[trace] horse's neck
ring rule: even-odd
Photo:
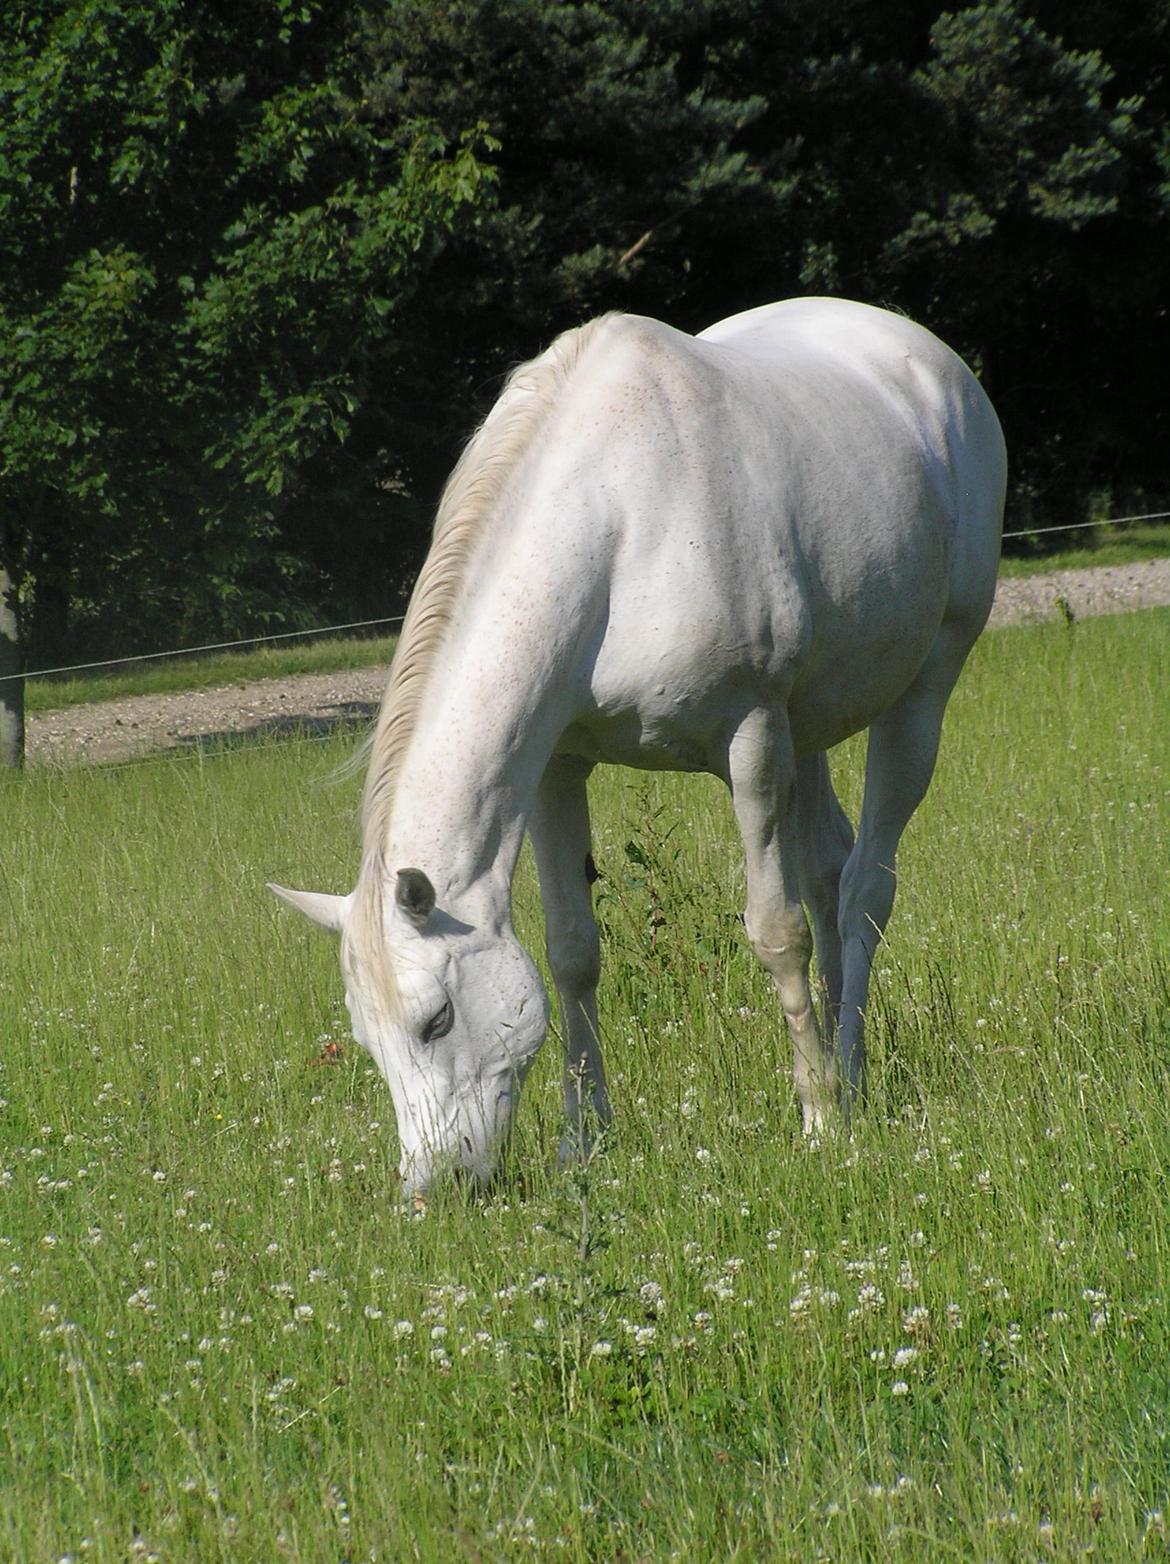
[[[601,597],[595,582],[548,561],[549,538],[533,537],[529,548],[520,527],[465,596],[427,674],[417,722],[405,753],[386,830],[384,851],[389,867],[416,866],[434,881],[441,906],[475,917],[508,916],[510,884],[537,787],[558,738],[573,717],[588,683],[587,652]]]

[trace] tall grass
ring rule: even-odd
[[[1164,718],[1170,615],[1153,613],[985,636],[951,706],[937,783],[909,831],[871,1018],[872,1101],[849,1135],[803,1145],[772,993],[741,937],[741,860],[725,798],[707,781],[610,772],[594,788],[599,911],[607,950],[602,1009],[618,1119],[611,1147],[587,1172],[555,1173],[560,1069],[551,1040],[526,1089],[509,1177],[486,1203],[449,1196],[418,1217],[398,1206],[388,1089],[349,1041],[334,948],[266,898],[264,878],[345,890],[354,876],[356,783],[328,781],[345,746],[312,744],[28,777],[0,787],[3,940],[0,988],[0,1383],[5,1403],[0,1559],[310,1561],[497,1559],[924,1559],[1163,1558],[1170,1427],[1167,1269],[1170,743]],[[517,881],[518,925],[534,949],[541,919],[528,861]],[[837,755],[843,795],[856,806],[862,748]]]

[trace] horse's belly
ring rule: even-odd
[[[556,747],[558,754],[575,756],[593,763],[601,762],[645,770],[665,770],[700,772],[714,769],[713,733],[708,725],[703,730],[686,721],[687,711],[679,710],[670,717],[631,709],[600,718],[594,717],[574,723],[562,735]]]
[[[592,710],[580,714],[557,748],[588,759],[648,769],[720,770],[729,737],[748,712],[761,707],[786,708],[797,753],[826,750],[866,727],[904,691],[923,664],[937,631],[937,617],[908,611],[909,597],[862,630],[840,603],[832,613],[785,615],[790,634],[780,633],[774,620],[765,629],[700,620],[707,633],[693,636],[685,652],[678,636],[660,636],[651,624],[628,640],[638,652],[612,663],[603,657],[595,671]]]
[[[936,615],[893,613],[879,631],[875,627],[867,637],[833,633],[814,640],[785,700],[794,742],[798,755],[826,750],[866,728],[904,692],[921,669],[936,638],[942,606]]]

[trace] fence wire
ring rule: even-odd
[[[83,672],[169,658],[193,656],[265,644],[288,639],[335,634],[351,630],[402,624],[405,616],[393,616],[319,628],[284,632],[192,647],[169,649],[73,665],[35,670],[3,677],[0,682],[6,679],[30,679]]]
[[[1039,538],[1054,533],[1060,533],[1121,524],[1170,519],[1170,511],[1159,512],[1103,519],[1095,521],[1040,528],[1027,528],[1003,533],[1003,539],[1028,537]]]

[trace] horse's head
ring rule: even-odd
[[[404,1192],[422,1195],[447,1172],[461,1172],[480,1186],[490,1181],[508,1137],[523,1081],[548,1027],[547,997],[537,969],[509,927],[489,931],[469,926],[438,910],[430,881],[420,869],[400,869],[373,919],[356,907],[356,894],[343,897],[270,888],[318,925],[339,933],[347,1005],[355,1038],[376,1061],[391,1090],[398,1124]]]

